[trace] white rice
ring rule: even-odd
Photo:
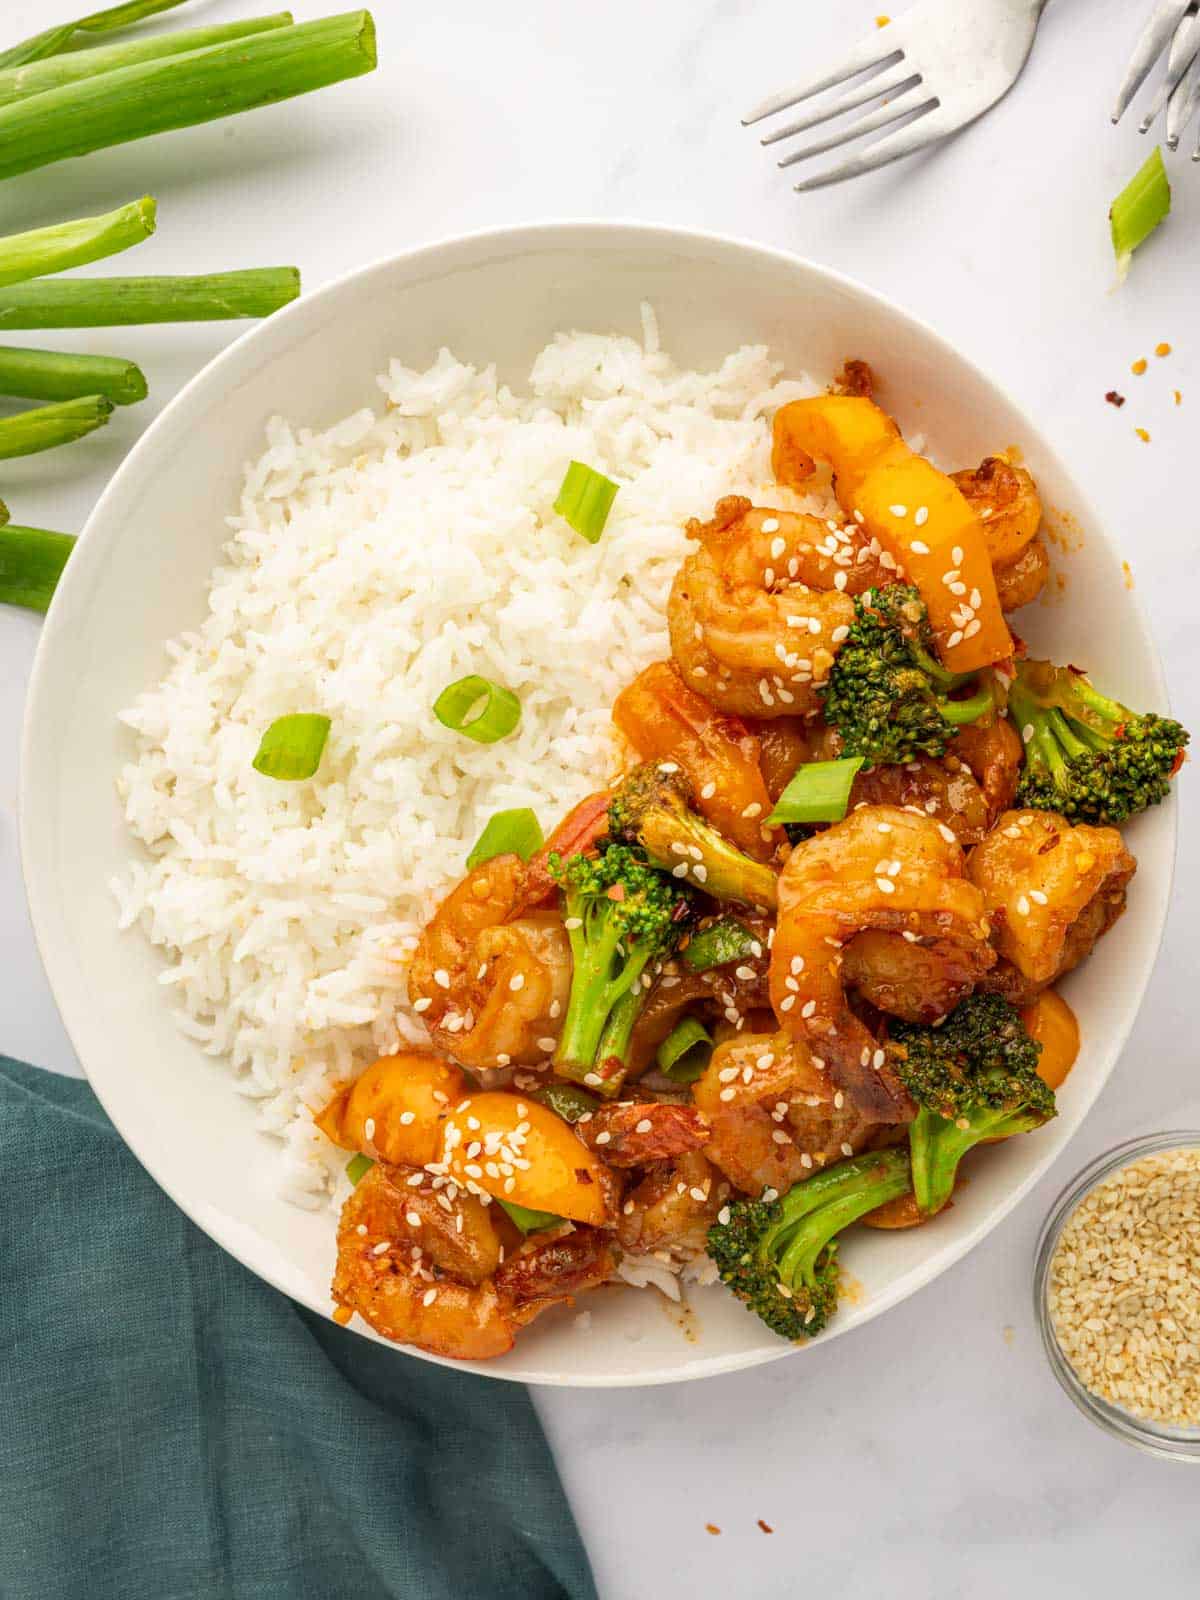
[[[783,382],[765,347],[740,349],[711,374],[679,370],[661,350],[649,307],[643,341],[576,333],[558,336],[535,360],[524,395],[444,351],[423,374],[396,364],[378,380],[388,403],[382,414],[363,409],[320,434],[272,419],[264,454],[250,467],[199,629],[169,644],[167,675],[123,714],[136,749],[119,782],[128,825],[146,853],[115,889],[122,927],[137,926],[166,956],[160,980],[183,1031],[229,1065],[236,1087],[259,1101],[261,1125],[283,1141],[282,1192],[312,1206],[331,1194],[343,1160],[312,1127],[310,1112],[359,1067],[426,1031],[407,1007],[403,958],[441,893],[462,873],[465,854],[494,810],[530,805],[547,829],[613,768],[612,699],[642,666],[669,653],[663,607],[686,544],[681,525],[729,492],[771,494],[769,415],[783,401],[814,390],[809,382]],[[429,709],[443,687],[470,672],[498,680],[520,696],[523,720],[509,739],[481,746],[439,725]],[[259,776],[251,766],[263,730],[281,714],[321,710],[333,723],[317,777],[288,784]],[[601,541],[590,546],[553,513],[553,502],[571,458],[595,466],[622,485]]]

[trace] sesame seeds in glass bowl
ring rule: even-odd
[[[1109,1433],[1166,1459],[1200,1462],[1200,1130],[1150,1134],[1126,1142],[1096,1159],[1069,1184],[1052,1207],[1038,1242],[1034,1279],[1035,1310],[1051,1369],[1078,1408]]]

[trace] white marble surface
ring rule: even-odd
[[[1147,152],[1132,126],[1111,130],[1106,111],[1146,0],[1053,0],[1026,76],[999,110],[943,150],[850,187],[798,198],[736,118],[742,107],[873,24],[870,0],[609,0],[529,0],[517,9],[471,0],[431,8],[376,0],[384,66],[374,78],[247,118],[92,157],[5,185],[5,229],[104,208],[149,189],[160,197],[160,232],[125,270],[182,272],[297,261],[310,287],[395,248],[475,226],[563,215],[618,216],[712,227],[790,248],[854,274],[935,323],[1041,417],[1124,541],[1142,596],[1159,626],[1177,713],[1200,728],[1200,646],[1190,582],[1200,567],[1187,443],[1200,402],[1200,330],[1195,283],[1200,171],[1176,158],[1176,211],[1116,295],[1104,219],[1108,203]],[[1195,971],[1200,834],[1184,826],[1174,908],[1159,966],[1124,1061],[1082,1133],[1043,1184],[979,1250],[925,1292],[858,1334],[765,1369],[698,1386],[623,1393],[544,1393],[538,1399],[606,1600],[726,1594],[999,1600],[1013,1593],[1192,1596],[1200,1576],[1194,1477],[1101,1437],[1069,1407],[1041,1359],[1029,1304],[1031,1247],[1057,1188],[1091,1156],[1132,1131],[1200,1122],[1189,983]],[[17,745],[23,695],[38,623],[6,611],[0,634],[0,1049],[60,1071],[78,1071],[30,941],[16,854]],[[144,421],[234,330],[218,326],[90,335],[89,346],[142,358],[155,396],[72,450],[5,466],[0,484],[17,520],[74,529]],[[46,25],[44,0],[3,0],[5,38]],[[246,0],[195,0],[197,21],[250,14]],[[1176,351],[1138,380],[1128,367],[1162,339]],[[1130,397],[1119,413],[1102,400],[1114,385]],[[1184,812],[1194,814],[1194,780],[1183,782]]]

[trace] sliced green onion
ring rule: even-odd
[[[62,85],[0,108],[0,178],[10,177],[58,161],[172,130],[195,125],[272,104],[373,70],[376,64],[374,27],[369,12],[358,11],[264,32],[174,56],[144,61]]]
[[[263,734],[253,765],[254,769],[265,776],[284,781],[297,781],[311,778],[318,769],[331,725],[330,717],[320,714],[292,714],[276,719]]]
[[[601,1106],[600,1100],[577,1085],[564,1082],[552,1082],[536,1092],[533,1098],[550,1109],[565,1121],[574,1125],[585,1115],[593,1113]]]
[[[520,721],[521,709],[519,700],[510,690],[482,676],[470,675],[455,682],[442,691],[433,705],[434,715],[441,724],[480,743],[493,743],[511,733]]]
[[[589,542],[595,544],[601,537],[619,486],[596,470],[578,461],[571,461],[554,504],[554,510],[565,519],[572,528]]]
[[[0,286],[6,286],[23,280],[70,269],[120,252],[145,240],[154,231],[156,206],[153,197],[146,196],[108,213],[0,237]]]
[[[723,918],[696,934],[681,953],[681,959],[690,970],[697,973],[751,957],[755,952],[756,938],[742,923],[732,918]]]
[[[0,531],[0,601],[45,613],[57,584],[75,543],[75,537],[52,531],[9,524]]]
[[[767,822],[772,825],[839,821],[846,816],[853,781],[865,759],[860,756],[824,762],[809,763],[801,766],[780,796]]]
[[[81,327],[237,319],[266,316],[298,297],[300,290],[300,275],[296,267],[273,267],[194,276],[80,278],[29,281],[0,290],[0,327],[17,329]]]
[[[544,836],[535,813],[526,807],[498,812],[490,818],[467,858],[466,864],[468,871],[499,855],[512,853],[527,861],[543,844]]]
[[[558,1225],[563,1219],[556,1214],[528,1208],[500,1199],[498,1203],[524,1235]]]
[[[354,1156],[346,1165],[345,1171],[352,1184],[357,1185],[375,1163],[372,1158],[360,1153]]]
[[[0,106],[70,83],[140,62],[186,53],[275,28],[291,25],[294,19],[290,13],[282,12],[275,15],[166,33],[111,45],[93,46],[86,49],[30,61],[0,70]]]
[[[702,1025],[694,1017],[685,1017],[675,1027],[665,1040],[660,1044],[656,1053],[657,1064],[665,1076],[678,1083],[693,1083],[699,1079],[707,1066],[714,1047],[713,1040]]]
[[[1118,276],[1122,281],[1127,274],[1133,253],[1170,213],[1171,191],[1160,147],[1156,146],[1152,153],[1134,177],[1113,203],[1110,210],[1112,244],[1117,260]]]
[[[113,403],[102,395],[91,395],[57,404],[34,408],[0,420],[0,459],[37,453],[82,438],[106,423],[113,410]]]
[[[144,374],[133,361],[113,357],[65,353],[0,345],[0,394],[45,400],[63,400],[99,394],[119,405],[135,403],[147,397],[148,388]]]
[[[0,67],[12,67],[50,57],[68,48],[72,43],[76,31],[95,33],[111,32],[178,6],[185,0],[125,0],[120,4],[88,15],[75,21],[55,26],[0,53]]]

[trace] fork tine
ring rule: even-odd
[[[742,119],[743,126],[748,126],[869,70],[880,71],[902,60],[903,50],[882,48],[877,36],[861,40],[834,66],[830,67],[822,74],[774,95],[760,103]]]
[[[835,133],[828,138],[805,146],[780,160],[779,167],[785,168],[824,153],[909,117],[917,108],[917,102],[913,100],[906,104],[899,104],[895,101],[876,112],[857,120],[848,127]],[[931,107],[937,102],[932,100],[925,103]]]
[[[1146,25],[1138,41],[1125,78],[1122,83],[1112,117],[1114,124],[1118,122],[1183,17],[1189,8],[1190,0],[1160,0],[1160,4]]]
[[[1194,60],[1181,76],[1168,101],[1166,123],[1166,141],[1169,150],[1177,150],[1183,132],[1200,102],[1200,80]],[[1200,0],[1192,0],[1191,14],[1195,26],[1200,27],[1200,21],[1196,21],[1196,8]]]
[[[1144,134],[1149,130],[1187,72],[1200,48],[1200,19],[1189,13],[1179,24],[1171,44],[1166,74],[1160,83],[1150,107],[1139,124],[1139,132]]]
[[[872,79],[861,93],[838,100],[825,109],[819,110],[764,137],[761,142],[765,147],[803,132],[883,97],[892,98],[910,89],[921,81],[919,74],[911,74],[905,78]]]
[[[795,192],[808,192],[860,176],[915,153],[938,137],[922,130],[921,121],[927,113],[937,108],[940,102],[935,97],[914,110],[912,123],[874,145],[866,153],[848,160],[837,166],[794,185]]]

